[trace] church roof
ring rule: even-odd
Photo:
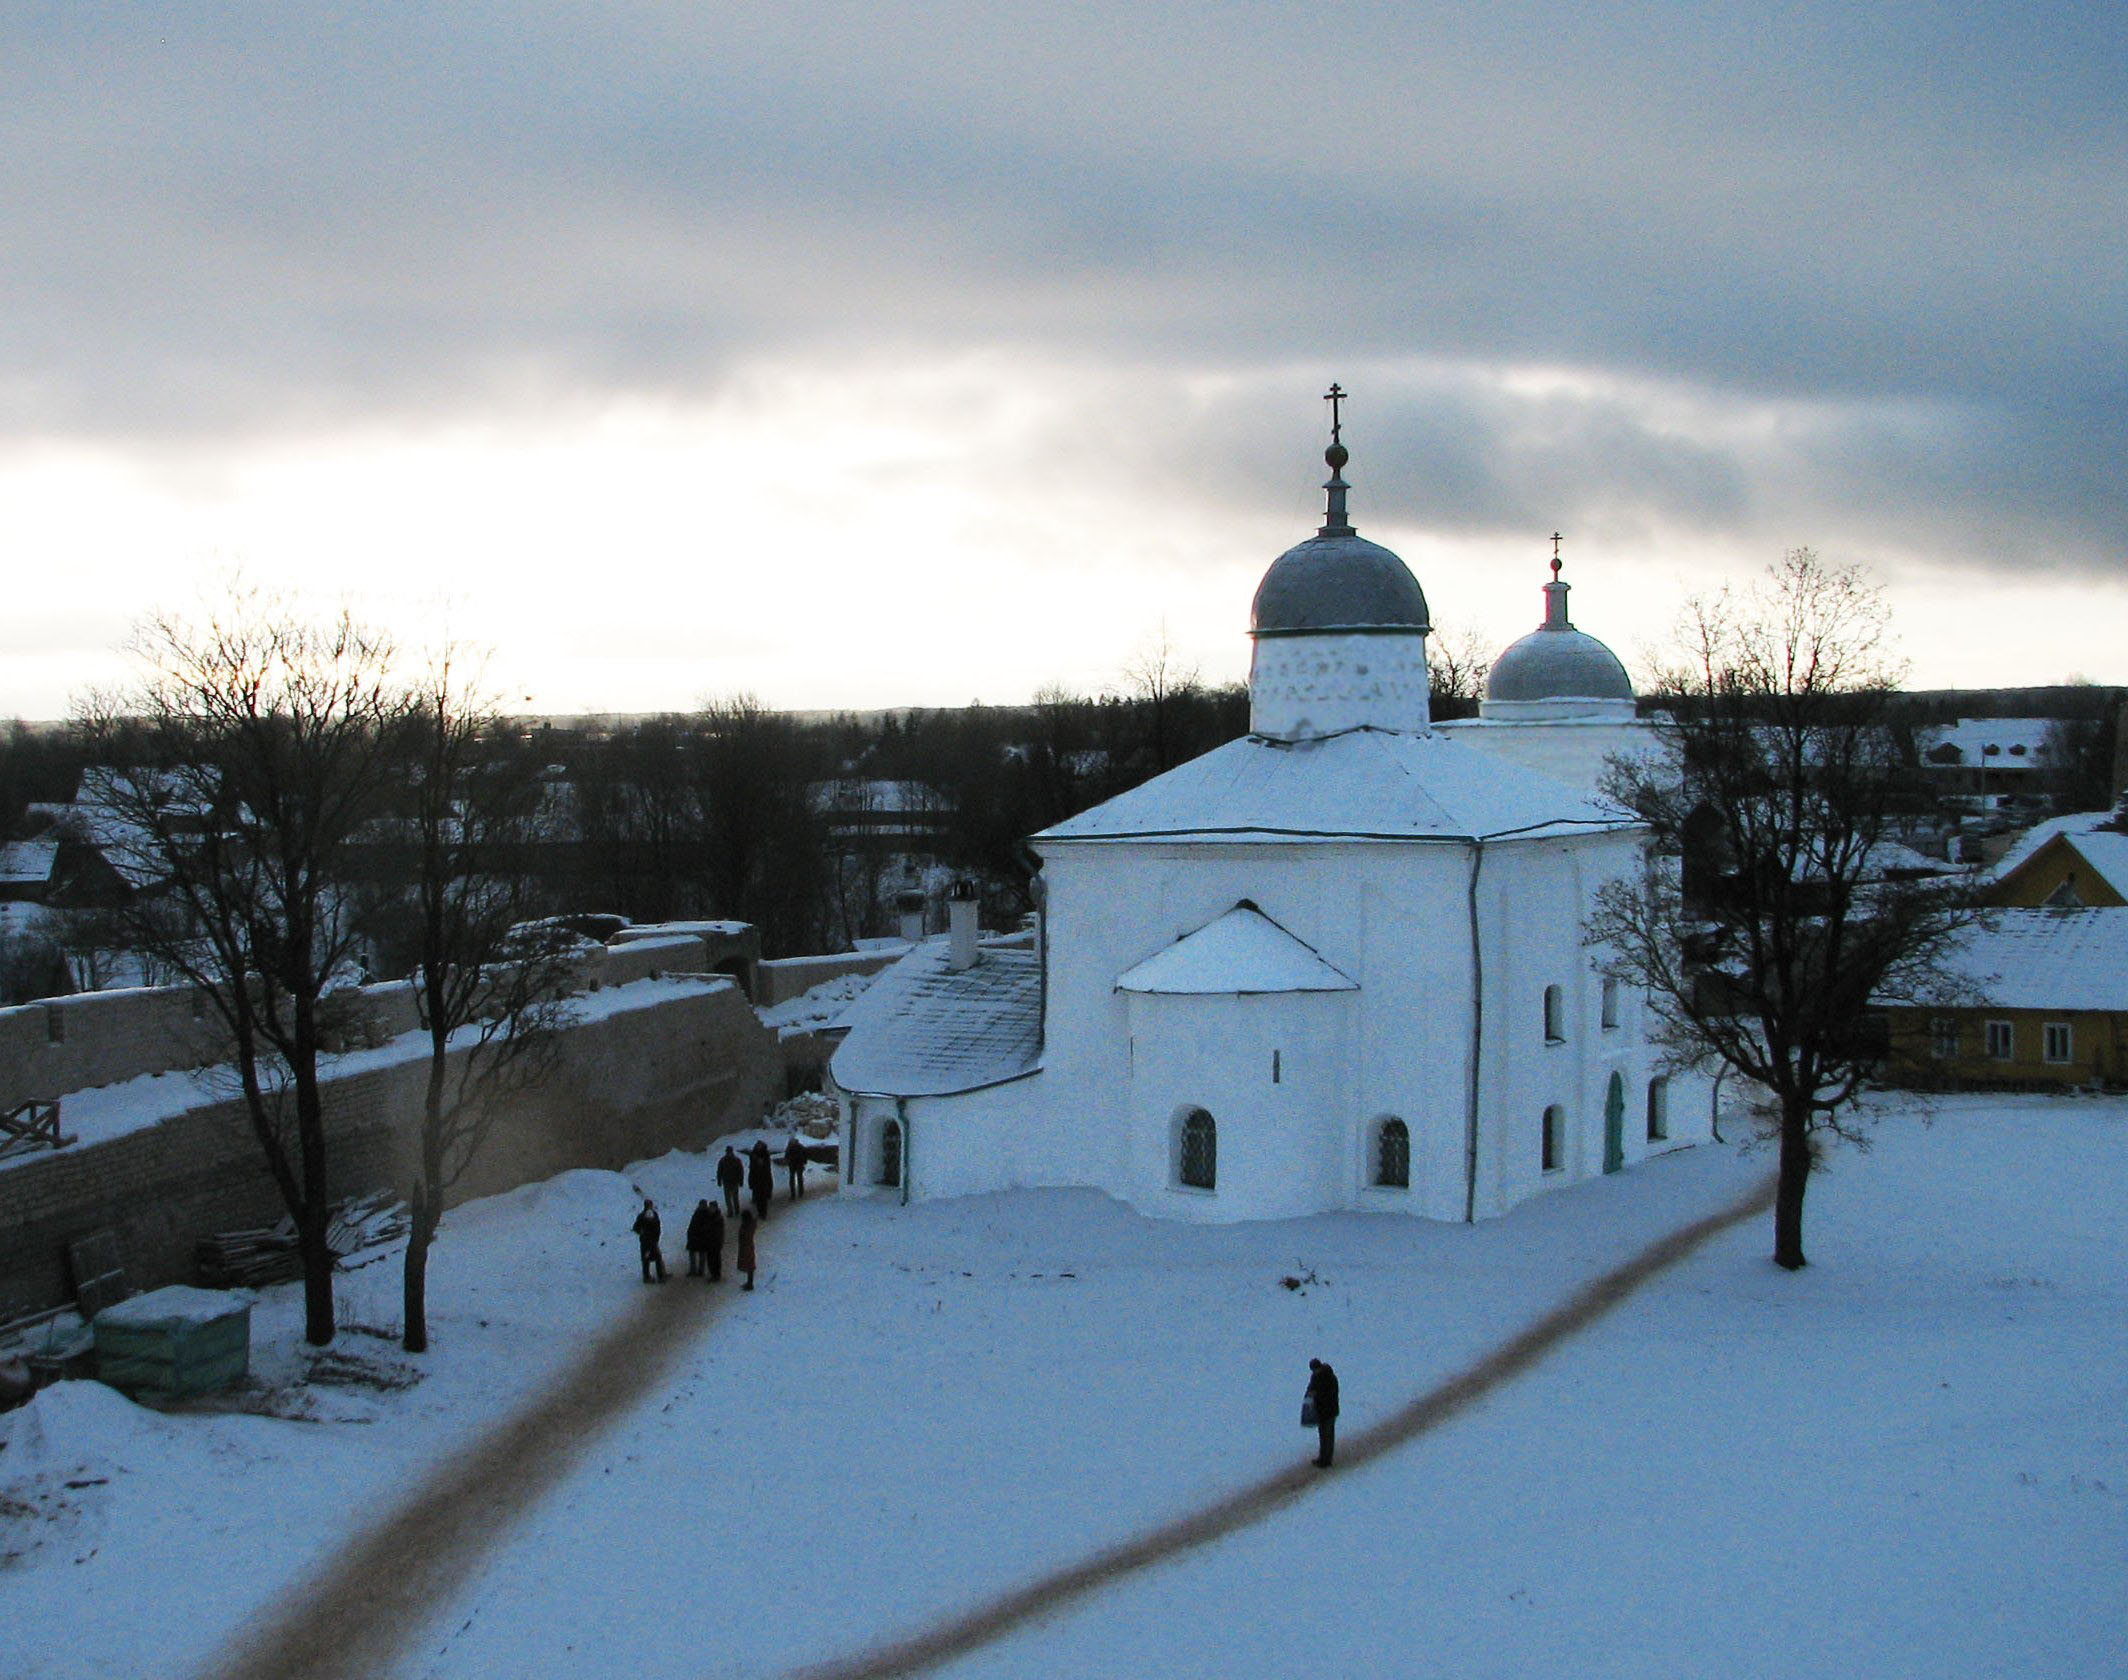
[[[1095,842],[1159,838],[1208,841],[1455,840],[1545,836],[1629,827],[1638,820],[1620,806],[1440,735],[1357,729],[1319,739],[1288,743],[1251,735],[1231,742],[1115,798],[1039,833],[1035,842]]]
[[[941,1095],[995,1085],[1036,1070],[1042,1046],[1042,991],[1039,959],[1030,951],[983,947],[974,966],[957,972],[948,967],[949,941],[942,936],[918,945],[899,963],[882,973],[842,1016],[850,1032],[831,1060],[830,1070],[837,1084],[849,1092],[903,1096]]]
[[[1357,990],[1357,983],[1285,929],[1245,901],[1125,972],[1116,981],[1117,990],[1176,995],[1218,995]]]

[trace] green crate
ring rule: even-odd
[[[122,1390],[177,1396],[205,1392],[239,1382],[248,1372],[249,1327],[253,1298],[245,1292],[207,1290],[175,1284],[105,1308],[93,1320],[99,1377]]]

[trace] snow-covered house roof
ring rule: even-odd
[[[1986,921],[1962,929],[1947,946],[1943,959],[1946,969],[1969,984],[1983,1004],[2004,1009],[2128,1011],[2128,908],[2062,910],[2017,908],[1991,912]]]
[[[1033,837],[1036,843],[1162,838],[1199,841],[1428,840],[1543,836],[1631,827],[1638,820],[1621,807],[1438,734],[1362,728],[1315,740],[1283,742],[1252,735],[1233,741]]]
[[[2128,899],[2128,834],[2111,827],[2115,813],[2109,810],[2068,814],[2041,823],[2022,836],[1988,873],[1987,880],[2001,882],[2023,867],[2054,839],[2062,839],[2117,893]]]
[[[1953,725],[1928,726],[1915,731],[1916,747],[1924,766],[1982,765],[1988,768],[2035,769],[2052,767],[2048,742],[2053,720],[2025,718],[1960,719]]]
[[[49,883],[58,854],[58,842],[54,839],[38,839],[0,844],[0,886],[13,887],[41,886]]]
[[[1357,990],[1357,983],[1284,928],[1245,901],[1123,973],[1116,982],[1118,990],[1176,995],[1218,995]]]
[[[950,941],[939,937],[916,946],[901,962],[881,974],[841,1017],[850,1032],[829,1063],[833,1079],[843,1090],[856,1093],[903,1096],[941,1095],[999,1084],[1036,1070],[1042,1047],[1042,979],[1039,958],[1025,950],[983,947],[974,966],[958,972],[948,967]]]

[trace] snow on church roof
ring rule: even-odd
[[[1211,995],[1357,990],[1357,983],[1246,901],[1125,972],[1115,983],[1119,990],[1145,993]]]
[[[942,936],[919,945],[897,965],[883,972],[841,1017],[851,1030],[829,1063],[835,1082],[847,1092],[903,1096],[942,1095],[1000,1083],[1034,1071],[1040,1059],[1042,991],[1039,961],[1032,951],[984,947],[973,967],[957,972],[948,968],[949,941]]]
[[[1417,734],[1357,728],[1321,739],[1287,743],[1254,736],[1240,738],[1033,837],[1037,842],[1169,838],[1195,840],[1409,840],[1529,837],[1630,826],[1637,820],[1623,808],[1435,733]]]

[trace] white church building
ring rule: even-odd
[[[853,1004],[830,1071],[842,1105],[846,1192],[914,1199],[1023,1187],[1092,1186],[1152,1215],[1218,1222],[1361,1209],[1457,1221],[1494,1215],[1545,1189],[1606,1173],[1708,1134],[1704,1100],[1677,1101],[1643,1030],[1642,1000],[1605,976],[1581,929],[1599,886],[1640,867],[1645,830],[1594,791],[1600,760],[1633,732],[1631,686],[1608,648],[1570,626],[1555,562],[1545,624],[1501,657],[1481,717],[1453,730],[1430,723],[1424,592],[1396,554],[1357,535],[1347,517],[1346,451],[1333,430],[1326,523],[1269,567],[1253,599],[1250,733],[1035,836],[1042,911],[1033,941],[980,940],[971,899],[953,904],[951,934],[921,945]]]

